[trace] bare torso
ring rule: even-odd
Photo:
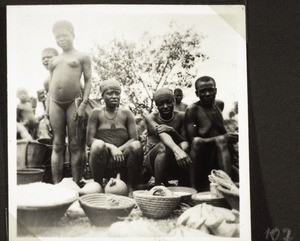
[[[105,112],[105,108],[99,108],[97,112],[98,112],[98,126],[97,131],[100,131],[104,129],[111,129],[112,127],[118,129],[123,129],[127,130],[127,124],[126,126],[127,120],[127,111],[119,108],[116,112],[115,115],[112,116]]]
[[[167,122],[161,119],[158,112],[154,113],[151,116],[150,114],[150,118],[158,124],[161,125],[167,125],[172,127],[180,134],[182,134],[182,131],[184,127],[184,113],[182,112],[174,111],[174,117],[171,121],[167,121]],[[152,136],[156,135],[156,132],[149,126],[147,126],[148,132],[148,136]]]
[[[82,75],[83,69],[83,59],[84,55],[76,50],[74,50],[68,53],[64,53],[54,58],[53,59],[50,65],[50,70],[52,73],[49,91],[50,97],[57,101],[63,102],[68,101],[80,96],[80,80]]]
[[[185,111],[187,107],[187,104],[180,102],[182,103],[176,104],[174,106],[174,110],[186,112]]]
[[[221,116],[220,111],[218,111],[216,105],[213,106],[208,108],[202,106],[200,101],[195,103],[194,103],[188,107],[187,111],[190,115],[191,120],[188,121],[190,125],[194,124],[196,128],[196,136],[198,136],[204,138],[214,137],[220,135],[224,134],[226,133],[222,130],[223,120]],[[217,124],[219,124],[221,128],[218,128]]]

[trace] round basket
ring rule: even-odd
[[[170,196],[172,197],[161,196],[157,196],[149,195],[149,191],[134,191],[133,194],[134,199],[136,200],[137,204],[142,212],[146,217],[157,219],[165,218],[170,216],[172,212],[177,206],[180,200],[180,196],[176,195]]]
[[[228,203],[232,209],[235,209],[239,211],[239,195],[230,191],[231,190],[227,190],[220,186],[217,186],[218,190],[222,193]]]
[[[172,187],[168,187],[168,189],[176,195],[180,196],[180,202],[189,202],[191,201],[191,197],[192,195],[197,193],[197,190],[193,188],[189,187],[179,186],[174,186]]]
[[[79,197],[79,202],[82,208],[87,216],[90,220],[92,225],[99,226],[107,226],[116,221],[118,221],[118,217],[127,217],[130,213],[136,204],[134,200],[128,197],[110,194],[100,193],[96,193],[92,194],[87,194]],[[117,206],[112,206],[107,204],[107,199],[112,197],[119,202]]]
[[[24,169],[21,169],[17,170],[17,185],[27,184],[35,182],[39,182],[43,180],[44,172],[46,172],[42,169],[36,168],[28,168]]]

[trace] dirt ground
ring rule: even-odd
[[[24,225],[18,225],[18,236],[21,237],[71,237],[109,237],[108,232],[109,227],[97,226],[92,226],[87,216],[75,218],[71,218],[66,215],[64,215],[58,223],[54,226],[48,227],[27,227]],[[178,217],[182,212],[180,209],[174,210],[170,217],[166,219],[154,219],[148,218],[143,216],[141,212],[138,208],[134,208],[130,214],[127,220],[144,220],[152,224],[158,228],[165,233],[169,233],[173,229],[175,228],[176,221]]]

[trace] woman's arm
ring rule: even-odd
[[[128,141],[118,148],[123,152],[129,144],[133,141],[138,140],[138,135],[136,126],[135,122],[134,117],[131,111],[127,110],[123,112],[127,113],[126,114],[127,122],[127,130],[129,134],[130,138]]]
[[[93,109],[91,114],[88,120],[87,131],[87,138],[86,142],[88,147],[92,147],[91,146],[93,142],[96,138],[95,137],[98,129],[99,123],[99,118],[98,118],[100,110],[98,109]]]

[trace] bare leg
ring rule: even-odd
[[[219,167],[223,170],[230,176],[231,176],[231,168],[232,170],[231,163],[231,156],[228,147],[226,138],[224,136],[220,136],[216,138],[216,143],[218,154],[218,161]]]
[[[177,166],[178,168],[178,185],[181,186],[189,186],[189,172],[190,166],[188,170],[179,166]],[[189,153],[189,145],[185,142],[181,143],[180,142],[179,146],[181,149],[187,153]]]
[[[108,162],[108,158],[109,158],[107,149],[105,143],[101,140],[96,140],[92,143],[91,147],[90,152],[89,162],[94,181],[98,182],[102,187],[103,183],[103,179],[105,171],[107,167]]]
[[[153,149],[154,159],[153,157],[150,159],[152,164],[154,167],[155,185],[159,185],[164,184],[167,182],[167,177],[169,174],[168,170],[171,160],[175,157],[171,155],[171,151],[162,143],[161,142],[156,145],[156,146],[154,150]]]
[[[75,102],[68,107],[66,116],[67,120],[68,131],[69,149],[70,153],[71,169],[72,173],[73,181],[79,184],[80,181],[82,177],[83,157],[81,142],[82,135],[84,135],[83,131],[82,129],[77,127],[77,121],[75,120],[76,110],[75,106]]]
[[[195,137],[192,143],[190,155],[191,161],[192,159],[192,164],[190,167],[189,171],[189,175],[190,185],[192,188],[199,189],[201,183],[199,183],[197,176],[200,175],[200,178],[203,174],[203,165],[205,160],[203,160],[203,155],[202,155],[205,150],[205,140],[199,137]]]
[[[125,149],[124,154],[126,161],[128,176],[128,183],[127,183],[129,191],[129,197],[132,196],[133,188],[137,186],[141,180],[141,173],[143,162],[143,152],[141,144],[139,141],[134,141]]]
[[[64,110],[58,105],[54,102],[50,100],[49,111],[54,138],[53,143],[53,148],[51,158],[51,166],[53,182],[55,184],[59,183],[62,179],[63,166],[64,156],[65,142],[66,128],[66,114]]]

